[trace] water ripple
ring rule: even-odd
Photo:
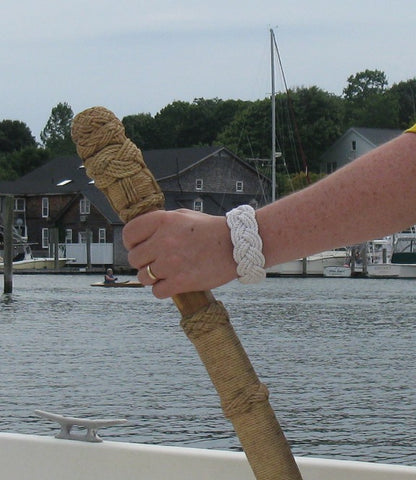
[[[88,276],[15,275],[13,294],[0,297],[0,430],[51,435],[57,428],[32,414],[36,408],[77,416],[126,417],[128,424],[103,430],[101,436],[109,439],[238,450],[240,445],[229,422],[224,419],[217,396],[197,354],[179,327],[179,314],[170,300],[156,301],[148,289],[92,289],[89,284],[102,278]],[[415,363],[416,315],[414,309],[414,282],[398,280],[322,279],[287,279],[277,278],[257,286],[243,287],[236,282],[219,289],[214,293],[226,305],[235,328],[260,378],[270,389],[270,401],[296,454],[397,463],[416,464],[415,421],[416,388]]]

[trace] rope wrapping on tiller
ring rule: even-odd
[[[211,292],[193,292],[175,295],[173,299],[182,316],[181,326],[194,345],[219,395],[225,416],[231,420],[257,480],[302,480],[287,442],[268,400],[268,390],[259,380],[229,320],[228,314],[222,303],[215,300]],[[125,135],[123,126],[113,113],[102,107],[94,107],[79,114],[74,118],[72,134],[78,153],[84,162],[88,176],[94,179],[96,185],[106,196],[122,220],[126,222],[138,215],[156,209],[163,208],[164,198],[159,186],[143,161],[142,153]]]

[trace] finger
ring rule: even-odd
[[[160,280],[152,285],[152,292],[155,297],[159,299],[164,299],[170,297],[174,296],[173,295],[171,288],[169,288],[169,282],[166,280]]]
[[[161,216],[165,213],[162,211],[154,211],[138,216],[126,224],[123,229],[123,242],[126,249],[130,250],[137,245],[151,237],[155,232],[160,224]]]
[[[139,281],[145,285],[153,285],[160,281],[161,279],[155,274],[153,270],[154,266],[148,265],[140,269],[138,273],[138,277]]]
[[[152,266],[152,271],[154,268],[154,263],[159,256],[161,255],[156,243],[149,239],[135,246],[128,252],[127,257],[128,261],[131,266],[139,271],[145,269],[150,263]],[[156,271],[160,272],[160,268],[156,268]]]

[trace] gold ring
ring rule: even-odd
[[[146,271],[149,277],[154,281],[158,281],[158,279],[154,274],[151,269],[150,265],[147,265],[146,267]]]

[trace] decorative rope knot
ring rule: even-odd
[[[94,155],[108,145],[114,145],[122,143],[125,139],[125,130],[121,121],[109,110],[103,107],[92,107],[78,114],[74,119],[72,127],[72,138],[76,145],[78,153],[82,159],[88,158]]]
[[[198,338],[203,335],[210,332],[219,326],[229,323],[229,318],[228,313],[221,301],[216,301],[207,305],[192,315],[182,317],[181,326],[190,340]]]
[[[164,196],[150,171],[145,164],[140,149],[130,140],[126,137],[124,127],[120,120],[110,111],[103,107],[93,107],[82,112],[74,118],[72,128],[72,137],[77,146],[77,151],[84,162],[87,175],[94,180],[95,184],[107,197],[113,208],[125,223],[140,214],[155,209],[161,209],[164,205]]]
[[[266,402],[269,396],[269,392],[266,386],[260,382],[248,386],[243,389],[234,399],[226,405],[222,405],[224,415],[228,418],[250,411],[256,403]]]
[[[262,281],[266,275],[264,268],[265,260],[262,250],[263,245],[262,240],[258,232],[258,227],[255,215],[255,211],[250,205],[242,205],[226,213],[227,223],[230,229],[232,243],[234,244],[233,255],[234,259],[237,264],[237,273],[239,277],[239,281],[244,284],[255,283]]]

